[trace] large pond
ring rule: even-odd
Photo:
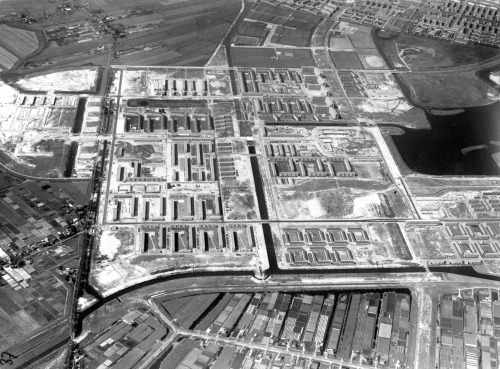
[[[500,175],[500,101],[494,104],[478,107],[461,109],[462,113],[451,115],[438,115],[426,113],[432,129],[417,129],[403,128],[404,134],[391,136],[403,160],[410,169],[420,173],[434,175]],[[498,163],[494,158],[493,154],[497,154]]]

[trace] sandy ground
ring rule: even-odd
[[[98,71],[96,67],[91,69],[81,69],[50,73],[34,77],[23,79],[17,82],[21,86],[26,89],[34,91],[80,91],[94,89]]]
[[[99,244],[99,253],[104,256],[107,256],[109,260],[112,260],[118,252],[118,248],[120,245],[120,240],[116,238],[112,232],[105,230],[102,235]]]

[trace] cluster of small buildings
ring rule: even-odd
[[[327,17],[333,16],[335,12],[339,9],[339,7],[345,4],[344,2],[336,0],[279,0],[277,1],[272,1],[272,3],[276,3],[281,4],[288,7],[292,9],[298,10],[305,11],[315,14],[320,14]]]
[[[56,242],[76,233],[85,228],[85,221],[86,207],[76,204],[72,198],[68,197],[49,204],[40,199],[33,193],[23,188],[16,188],[0,193],[0,205],[3,213],[0,217],[0,261],[12,258],[27,256],[40,248],[52,245]],[[55,196],[48,184],[41,188]]]
[[[185,369],[200,369],[208,367],[215,369],[242,369],[292,368],[299,369],[339,369],[337,365],[332,366],[328,363],[318,358],[313,360],[293,355],[289,353],[279,353],[273,350],[255,349],[251,349],[237,342],[233,345],[209,340],[182,337],[179,343],[172,349],[172,354],[167,356],[162,362],[162,368],[168,361],[168,368]]]
[[[443,0],[441,1],[432,2],[431,6],[422,10],[418,18],[410,28],[408,28],[408,32],[451,41],[465,43],[470,42],[483,44],[500,47],[500,7],[497,1],[493,0],[467,0]]]
[[[498,289],[466,289],[460,291],[460,295],[445,295],[440,299],[439,308],[439,328],[440,332],[439,343],[439,364],[440,368],[492,369],[500,367],[500,344],[498,340],[500,336],[500,302],[498,298]]]
[[[325,294],[295,294],[276,292],[251,294],[247,293],[226,294],[216,307],[218,313],[213,316],[210,322],[206,322],[197,328],[218,336],[228,336],[245,341],[269,347],[274,346],[287,349],[290,353],[299,352],[341,360],[345,363],[355,363],[372,365],[376,362],[379,367],[399,368],[405,365],[410,316],[410,295],[392,292],[344,293],[337,296],[333,293]]]
[[[500,257],[500,223],[490,222],[492,223],[450,223],[445,226],[447,233],[451,240],[457,254],[462,258],[472,258],[476,259],[481,258],[496,258]]]
[[[416,6],[412,6],[406,2],[396,2],[388,0],[360,0],[349,6],[344,8],[339,18],[340,21],[356,23],[367,26],[372,26],[392,31],[398,32],[402,30],[407,21],[415,19],[418,15],[418,11]]]
[[[408,345],[407,339],[409,334],[410,308],[410,299],[408,295],[394,292],[376,293],[362,293],[342,294],[338,296],[334,313],[331,317],[326,338],[320,345],[318,353],[325,353],[328,357],[340,359],[347,363],[356,363],[372,365],[376,363],[378,367],[388,367],[393,368],[404,367]],[[319,321],[324,317],[324,313],[331,313],[334,299],[334,295],[328,295],[321,310]],[[317,333],[323,334],[324,330],[319,324]]]
[[[137,234],[138,242],[135,248],[135,253],[148,253],[152,254],[159,253],[183,253],[224,252],[254,252],[257,246],[255,230],[253,225],[238,224],[228,224],[224,226],[215,224],[197,225],[143,225],[137,228]]]
[[[500,192],[495,191],[491,192],[485,192],[478,196],[472,199],[468,199],[468,204],[472,212],[478,217],[482,217],[486,216],[491,217],[496,217],[500,216]]]
[[[122,369],[131,369],[146,359],[149,352],[155,352],[161,348],[162,344],[161,340],[167,336],[168,331],[151,313],[133,310],[112,325],[102,333],[98,335],[91,333],[84,338],[78,345],[84,350],[82,354],[76,357],[77,362],[82,360],[86,369],[105,369],[115,367],[119,367]]]
[[[36,272],[32,265],[27,264],[23,267],[15,268],[5,266],[0,269],[0,274],[1,278],[5,280],[15,291],[19,290],[22,288],[29,288],[29,282],[32,278],[31,273]],[[0,250],[0,258],[2,252]]]

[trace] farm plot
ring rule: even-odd
[[[271,23],[280,25],[285,23],[289,17],[291,12],[294,12],[291,9],[272,5],[264,3],[257,3],[251,10],[248,16],[248,18],[261,21],[265,23]]]
[[[234,47],[230,50],[233,57],[234,64],[239,67],[277,67],[276,57],[276,53],[274,49],[266,48],[242,48]]]
[[[154,25],[150,25],[151,20],[147,18],[138,18],[139,22],[134,22],[125,24],[120,20],[116,21],[116,27],[123,27],[126,34],[124,40],[117,50],[118,63],[132,65],[204,65],[217,46],[219,42],[240,10],[241,3],[233,0],[216,0],[209,3],[198,0],[186,0],[186,1],[164,4],[161,13],[154,14],[155,18],[161,17]]]
[[[354,48],[359,49],[375,49],[375,45],[369,33],[362,33],[358,34],[353,34],[348,36]]]
[[[336,68],[341,69],[363,69],[363,65],[355,51],[331,51],[330,53]]]
[[[39,46],[39,41],[35,32],[9,26],[5,24],[0,24],[0,65],[8,69],[12,68],[17,61],[26,57],[36,51]]]
[[[259,45],[263,42],[267,35],[269,31],[267,24],[260,22],[252,21],[252,22],[245,20],[243,22],[238,30],[237,34],[251,38],[255,38],[259,40]]]
[[[331,37],[329,40],[329,48],[335,50],[351,50],[355,48],[348,37]]]
[[[358,56],[365,69],[389,69],[383,59],[376,50],[372,49],[364,49],[362,50],[357,50]]]
[[[52,322],[64,313],[64,307],[68,291],[61,281],[56,278],[43,267],[39,266],[34,267],[30,265],[23,268],[9,269],[9,273],[2,277],[2,284],[5,284],[0,289],[0,349],[5,349],[11,345],[19,341],[28,335]],[[20,275],[16,271],[21,269],[31,277],[25,282],[27,286],[23,287],[9,275],[13,274],[18,280]],[[9,279],[9,284],[5,283],[5,279]]]

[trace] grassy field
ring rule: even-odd
[[[363,69],[363,65],[355,51],[333,51],[330,53],[336,68],[341,69]]]
[[[20,183],[22,183],[23,180],[13,176],[8,173],[4,171],[0,170],[0,191],[16,185]]]
[[[396,37],[384,38],[375,36],[374,41],[378,44],[380,49],[394,66],[398,68],[404,68],[405,63],[412,71],[427,70],[465,65],[478,62],[500,55],[500,50],[486,46],[469,44],[465,45],[461,44],[453,44],[446,41],[427,38],[410,35],[405,33],[401,33]]]
[[[242,48],[235,47],[231,51],[234,61],[234,65],[240,67],[259,67],[282,68],[300,68],[303,66],[314,66],[315,64],[310,51],[303,49],[292,49],[282,48],[278,49],[268,48],[252,48],[248,47]]]
[[[436,258],[453,258],[455,255],[450,242],[447,238],[444,230],[440,227],[433,227],[427,226],[425,227],[415,227],[407,228],[406,232],[409,240],[412,245],[419,245],[416,247],[412,247],[416,254],[415,256],[419,258],[431,259]]]
[[[465,71],[463,72],[441,73],[417,73],[405,74],[400,77],[403,83],[407,85],[411,92],[411,98],[417,104],[428,107],[452,108],[459,107],[467,107],[485,105],[493,103],[498,100],[499,93],[492,87],[477,77],[473,71]]]

